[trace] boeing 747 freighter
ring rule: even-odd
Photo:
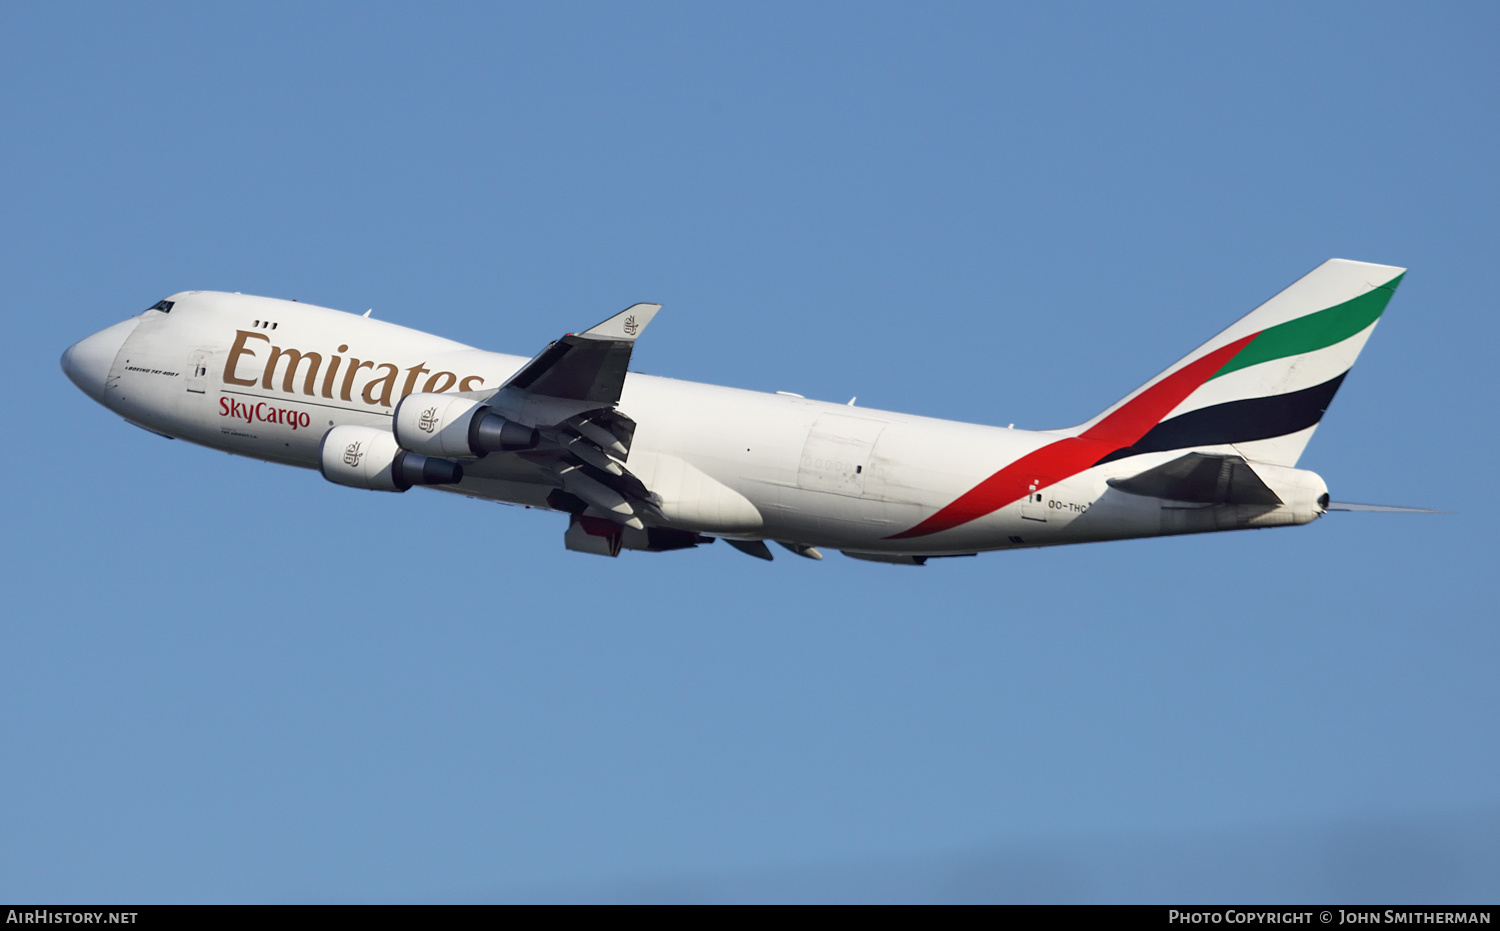
[[[622,550],[675,551],[722,539],[750,555],[772,559],[768,541],[815,560],[828,548],[862,559],[918,566],[933,557],[1092,541],[1305,524],[1336,508],[1321,477],[1295,465],[1400,282],[1405,269],[1336,259],[1325,263],[1084,424],[1045,432],[970,424],[630,373],[631,350],[661,306],[637,303],[593,328],[560,337],[532,359],[490,352],[375,319],[290,301],[213,291],[183,291],[71,346],[61,358],[66,375],[92,399],[146,430],[222,450],[318,471],[331,483],[392,493],[423,486],[559,512],[566,548],[614,558]]]

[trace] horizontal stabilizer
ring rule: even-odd
[[[1439,510],[1393,506],[1364,504],[1344,502],[1330,502],[1324,510],[1331,511],[1403,513],[1444,514],[1449,512]]]
[[[1280,505],[1282,500],[1241,457],[1190,453],[1177,459],[1127,478],[1108,479],[1108,484],[1112,487],[1131,494],[1185,502],[1211,504]]]

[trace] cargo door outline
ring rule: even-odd
[[[880,421],[829,414],[819,418],[808,433],[799,462],[797,485],[803,489],[852,496],[864,496],[872,449],[887,423]]]

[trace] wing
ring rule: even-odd
[[[542,397],[612,406],[618,402],[635,340],[662,307],[658,304],[638,303],[581,334],[568,334],[553,342],[512,377],[501,389]]]
[[[559,487],[547,499],[554,508],[593,519],[603,519],[638,530],[643,528],[641,517],[655,517],[658,500],[626,467],[636,422],[617,408],[635,341],[661,308],[660,304],[638,303],[581,333],[565,335],[548,346],[524,366],[487,401],[502,416],[537,430],[540,440],[535,448],[517,454],[545,468]]]

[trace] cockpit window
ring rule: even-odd
[[[147,309],[149,310],[158,310],[164,313],[170,313],[174,305],[174,301],[162,300]]]

